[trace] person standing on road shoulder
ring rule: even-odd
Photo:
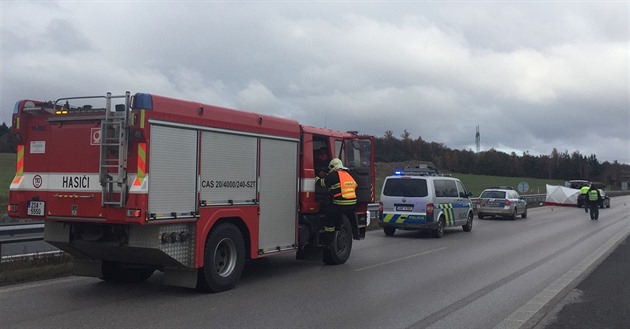
[[[588,213],[588,207],[589,209],[588,202],[588,195],[587,195],[590,188],[587,184],[580,189],[580,193],[583,201],[582,204],[586,213]]]
[[[329,173],[320,172],[315,179],[317,184],[328,189],[333,201],[332,205],[327,210],[327,214],[324,225],[325,237],[326,242],[332,242],[335,231],[340,229],[344,214],[350,220],[354,220],[357,200],[356,193],[357,184],[348,171],[348,168],[343,167],[342,160],[335,158],[329,162]]]
[[[590,207],[590,214],[591,220],[598,220],[599,214],[599,208],[600,202],[602,198],[600,193],[599,190],[591,185],[590,189],[589,189],[587,194],[589,207]]]

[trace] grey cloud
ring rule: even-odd
[[[398,136],[406,129],[413,137],[442,143],[451,148],[474,148],[475,126],[481,126],[482,149],[549,154],[552,149],[597,153],[599,160],[630,162],[630,124],[628,92],[628,5],[621,3],[565,2],[420,2],[261,3],[257,2],[186,2],[182,3],[104,2],[63,2],[48,4],[11,2],[3,12],[2,107],[9,110],[19,98],[53,98],[83,94],[132,91],[152,93],[293,118],[305,124],[344,130],[355,130],[380,136],[388,129]],[[580,136],[579,130],[587,127],[595,133],[589,138]],[[0,120],[8,123],[10,110],[1,111]],[[15,19],[27,13],[33,18],[26,23]]]

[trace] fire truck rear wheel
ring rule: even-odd
[[[349,257],[351,252],[353,240],[352,232],[352,228],[349,220],[344,215],[341,229],[337,233],[331,246],[324,249],[323,254],[323,263],[330,265],[337,265],[345,263]]]
[[[209,235],[206,241],[204,256],[204,266],[199,271],[197,289],[207,292],[219,292],[232,289],[240,278],[244,266],[245,258],[245,245],[243,237],[240,231],[234,224],[228,223],[224,223],[214,229]]]
[[[129,267],[124,264],[118,263],[113,262],[103,261],[102,266],[102,275],[101,279],[105,281],[111,282],[128,283],[138,283],[142,282],[146,280],[154,273],[154,269],[142,268]]]

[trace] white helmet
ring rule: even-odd
[[[329,166],[329,170],[331,171],[338,170],[343,168],[343,164],[341,160],[338,158],[334,158],[330,161]]]

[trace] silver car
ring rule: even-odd
[[[483,191],[481,194],[477,203],[477,214],[479,219],[482,219],[487,216],[496,216],[507,217],[514,220],[520,215],[523,219],[527,217],[527,202],[514,190],[510,188],[491,188]]]

